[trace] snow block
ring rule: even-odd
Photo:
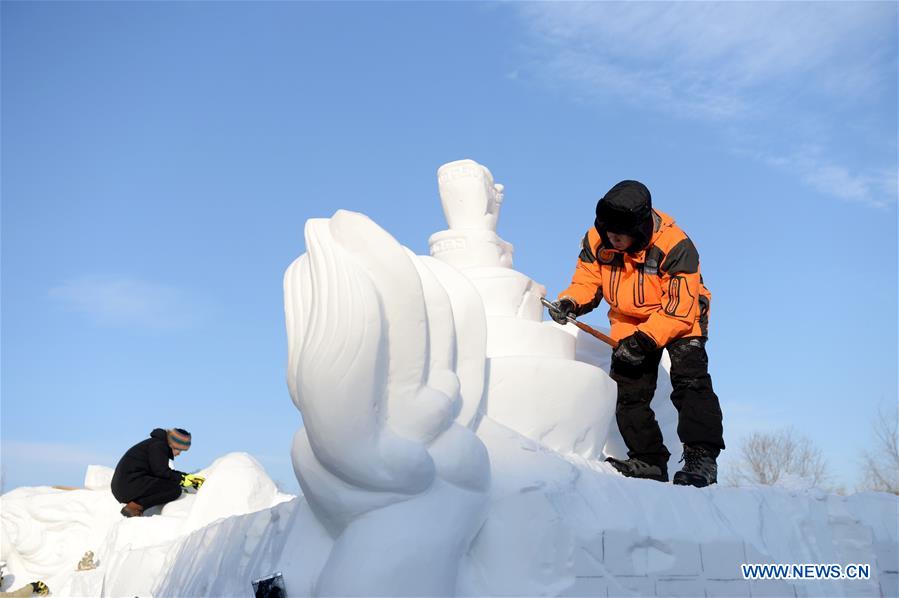
[[[869,527],[862,525],[855,519],[843,518],[836,519],[831,518],[829,522],[831,529],[832,537],[836,551],[836,561],[840,563],[873,563],[876,557],[873,550],[874,538],[872,531]]]
[[[488,331],[486,353],[487,357],[524,356],[543,356],[574,360],[576,339],[571,335],[560,329],[542,322],[536,322],[513,317],[495,317],[487,319]]]
[[[608,583],[604,577],[576,577],[573,585],[566,589],[559,595],[563,597],[604,598],[608,596]]]
[[[749,582],[750,584],[750,590],[752,598],[786,598],[796,596],[793,585],[784,580],[753,580]]]
[[[878,577],[882,597],[893,596],[899,596],[899,574],[893,573],[881,573]]]
[[[699,546],[694,542],[687,540],[670,540],[664,542],[662,550],[667,552],[671,559],[671,566],[666,570],[658,572],[662,575],[669,576],[696,576],[701,575],[702,569],[702,565]]]
[[[543,493],[535,491],[513,495],[490,505],[490,515],[470,548],[471,558],[477,563],[489,562],[491,567],[483,570],[485,586],[480,591],[491,596],[510,595],[521,596],[554,595],[572,584],[574,577],[571,573],[573,538],[570,530],[559,523],[556,512]],[[522,525],[521,521],[528,521],[528,525]]]
[[[624,596],[645,597],[656,596],[656,583],[655,579],[650,577],[630,576],[622,576],[609,581],[608,596],[613,597]]]
[[[848,597],[867,598],[881,598],[881,589],[878,583],[874,580],[845,580],[839,583],[844,596]],[[890,594],[883,594],[884,597]],[[890,596],[896,596],[895,593]]]
[[[661,598],[693,598],[697,596],[704,596],[704,582],[700,579],[679,579],[667,578],[665,579],[659,579],[656,583],[656,595]]]
[[[602,535],[598,535],[584,544],[576,548],[574,552],[573,568],[575,576],[603,576],[606,572],[603,563],[603,540]]]
[[[876,571],[883,573],[888,573],[895,574],[899,573],[899,545],[890,542],[876,541],[874,544],[874,550],[876,557]]]
[[[751,598],[749,581],[742,580],[707,580],[704,585],[707,598]]]
[[[758,548],[755,544],[748,542],[744,543],[745,553],[745,561],[740,561],[749,564],[763,564],[777,562],[764,548]]]
[[[793,596],[796,598],[817,598],[820,596],[827,595],[826,593],[822,593],[819,587],[810,588],[809,582],[802,582],[792,586]]]
[[[616,576],[629,575],[634,575],[638,574],[635,569],[633,560],[631,556],[631,547],[634,543],[636,533],[617,530],[608,530],[603,533],[604,557],[604,564],[609,573]]]
[[[743,541],[719,541],[704,543],[700,546],[703,572],[707,579],[728,580],[737,580],[742,579],[742,573],[740,569],[740,563],[747,563],[745,547]]]
[[[651,574],[669,577],[678,576],[698,576],[701,572],[700,552],[697,544],[687,541],[663,541],[641,535],[634,531],[608,530],[604,532],[604,563],[608,571],[614,575],[647,575]]]

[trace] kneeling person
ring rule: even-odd
[[[118,462],[111,483],[112,493],[120,503],[126,503],[120,514],[126,517],[142,516],[144,510],[154,506],[170,502],[180,497],[182,487],[199,487],[204,479],[169,468],[169,461],[190,448],[192,435],[181,427],[168,430],[157,428],[152,431],[149,438],[142,441],[130,448]]]

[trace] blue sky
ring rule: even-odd
[[[281,277],[289,263],[304,251],[303,222],[344,208],[364,212],[416,253],[427,253],[427,236],[445,228],[434,173],[442,163],[468,157],[487,165],[507,190],[498,232],[516,246],[515,267],[557,292],[566,286],[597,199],[618,180],[635,177],[650,186],[656,207],[674,216],[700,249],[704,277],[712,291],[711,370],[725,413],[726,440],[733,449],[745,433],[791,425],[820,445],[841,482],[851,487],[859,451],[869,447],[870,423],[879,407],[897,402],[897,4],[889,2],[841,3],[28,3],[2,2],[2,488],[43,484],[80,485],[89,462],[113,466],[122,452],[157,426],[191,429],[196,445],[175,463],[184,470],[199,469],[230,450],[253,453],[287,491],[297,488],[288,459],[291,437],[301,421],[287,394]],[[605,307],[585,319],[603,325]]]

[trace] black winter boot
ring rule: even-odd
[[[667,471],[667,467],[663,467],[647,463],[639,459],[631,458],[624,461],[609,457],[605,460],[623,475],[627,477],[650,479],[662,482],[668,482],[669,479]]]
[[[699,446],[692,447],[684,445],[681,461],[685,462],[684,468],[674,474],[673,485],[691,485],[697,487],[704,487],[717,483],[717,469],[716,458],[710,450]]]

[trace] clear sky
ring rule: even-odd
[[[705,280],[713,293],[710,353],[712,375],[724,409],[726,440],[734,449],[745,433],[791,425],[822,447],[840,481],[851,488],[859,452],[869,446],[870,423],[878,408],[897,402],[897,4],[892,2],[700,3],[30,3],[2,2],[2,488],[44,484],[80,485],[88,463],[114,466],[122,452],[156,427],[187,427],[194,435],[194,447],[175,462],[183,470],[198,470],[228,451],[246,451],[257,457],[286,491],[298,488],[288,459],[292,435],[302,422],[286,390],[282,273],[304,249],[303,222],[344,208],[364,212],[416,253],[427,253],[427,236],[445,228],[434,173],[442,163],[468,157],[487,165],[507,190],[498,232],[516,247],[515,266],[556,293],[566,286],[598,198],[621,178],[646,182],[658,208],[674,216],[699,248]],[[605,323],[604,306],[585,319],[596,326]]]

